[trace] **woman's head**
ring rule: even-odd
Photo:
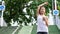
[[[45,7],[43,6],[41,6],[39,10],[39,14],[43,15],[44,13],[45,15]]]

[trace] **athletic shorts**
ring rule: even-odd
[[[37,34],[48,34],[48,32],[37,32]]]

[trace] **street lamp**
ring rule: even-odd
[[[5,9],[5,2],[1,0],[0,1],[0,6],[1,18],[1,26],[3,26],[3,13]]]

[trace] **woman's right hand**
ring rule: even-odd
[[[48,5],[48,2],[44,2],[44,4]]]

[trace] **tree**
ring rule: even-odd
[[[25,19],[26,19],[22,10],[24,8],[24,4],[25,4],[30,0],[5,0],[6,4],[5,2],[6,6],[6,9],[4,13],[4,19],[7,23],[9,26],[12,18],[14,21],[19,21],[21,24],[23,20],[21,22],[18,18],[22,17],[20,18]],[[20,15],[21,15],[21,16],[20,17]]]
[[[5,0],[6,8],[5,12],[4,13],[4,19],[7,23],[9,26],[12,18],[14,21],[15,22],[16,21],[20,23],[21,25],[24,21],[25,25],[27,25],[27,23],[31,23],[33,21],[33,17],[36,21],[36,10],[38,5],[42,3],[47,1],[49,3],[46,7],[45,5],[46,9],[46,15],[48,15],[49,11],[49,7],[52,11],[52,0]],[[31,2],[29,1],[33,1],[31,5],[28,6],[28,2]],[[25,7],[27,11],[26,10],[26,14],[23,10]],[[27,18],[27,14],[29,17],[30,18]]]

